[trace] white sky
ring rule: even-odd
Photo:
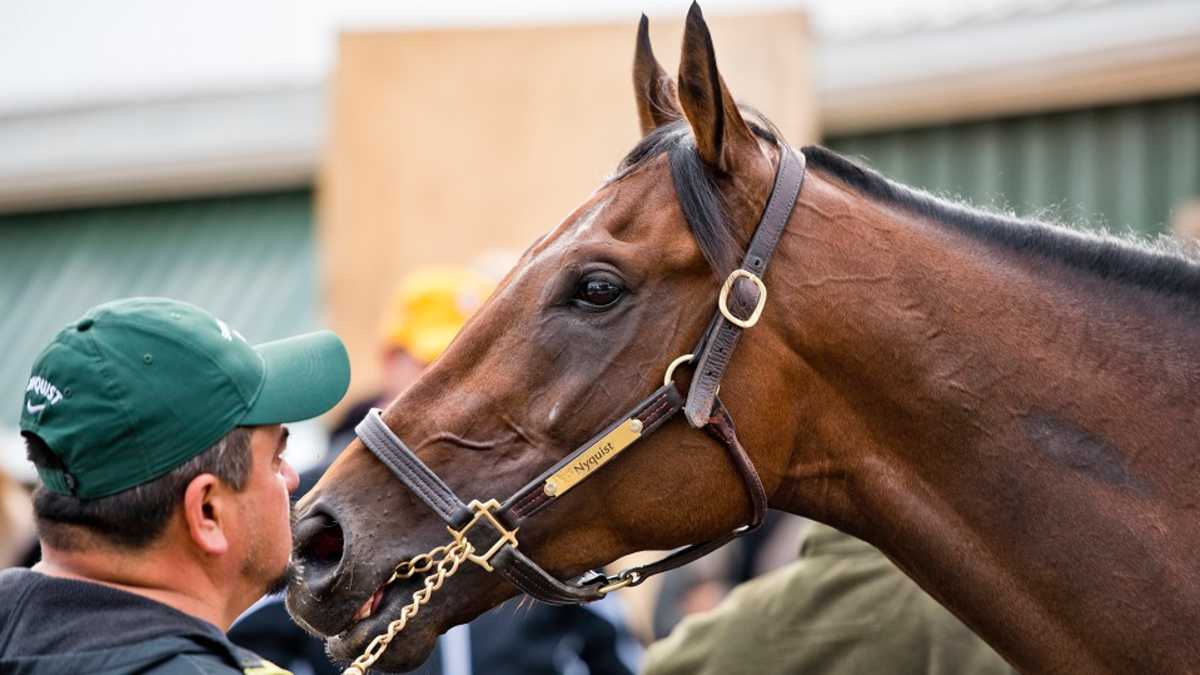
[[[273,85],[305,85],[321,81],[330,68],[339,27],[420,27],[592,21],[627,21],[632,28],[638,15],[683,17],[689,0],[608,0],[585,2],[554,0],[444,0],[440,2],[389,0],[5,0],[0,5],[0,114],[116,100],[183,95],[201,91],[225,91]],[[957,16],[1059,4],[1064,0],[704,0],[705,11],[712,14],[807,5],[819,35],[839,36],[911,25],[935,25]]]

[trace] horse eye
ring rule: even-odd
[[[623,296],[624,289],[619,281],[609,276],[604,276],[590,276],[582,278],[576,287],[572,300],[576,305],[593,310],[610,308]]]

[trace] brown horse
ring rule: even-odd
[[[1198,672],[1200,659],[1200,420],[1192,395],[1200,384],[1200,268],[1184,259],[1115,240],[973,211],[905,188],[819,148],[804,148],[809,172],[765,280],[770,296],[760,323],[744,335],[721,390],[774,508],[821,520],[873,543],[1024,672]],[[757,115],[738,109],[719,75],[707,26],[694,6],[687,21],[677,88],[653,58],[642,26],[633,75],[644,137],[609,180],[561,224],[535,243],[439,361],[383,414],[387,425],[459,494],[472,499],[505,498],[659,386],[666,364],[694,345],[711,316],[721,278],[737,263],[767,198],[779,155],[772,128]],[[749,519],[745,487],[722,446],[677,417],[521,527],[520,551],[565,578],[632,553],[710,539]],[[334,656],[351,659],[392,619],[417,586],[414,581],[391,585],[365,620],[361,608],[387,580],[395,563],[449,541],[445,526],[357,440],[298,506],[296,569],[287,605],[308,628],[327,637]],[[409,669],[425,658],[438,634],[514,596],[515,588],[473,564],[448,581],[382,656],[383,668]]]

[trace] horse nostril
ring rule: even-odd
[[[295,534],[297,559],[308,565],[320,568],[336,566],[342,560],[345,542],[343,530],[335,518],[325,512],[317,512],[307,517],[297,525]]]

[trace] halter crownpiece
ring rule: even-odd
[[[422,586],[384,633],[378,636],[344,673],[362,675],[381,656],[393,638],[465,560],[498,574],[524,593],[549,604],[575,604],[594,601],[619,588],[638,585],[647,578],[691,562],[757,527],[766,515],[767,499],[760,477],[738,439],[731,415],[717,396],[723,375],[742,332],[757,323],[767,302],[763,274],[791,214],[803,182],[805,165],[803,156],[781,142],[774,185],[741,267],[727,277],[718,296],[718,309],[694,352],[675,359],[667,368],[663,386],[502,503],[494,499],[465,503],[401,441],[384,422],[378,410],[371,410],[355,430],[361,440],[401,481],[447,524],[452,542],[399,564],[387,584],[427,572]],[[704,429],[726,448],[748,492],[751,508],[750,522],[714,540],[681,547],[655,563],[629,568],[611,577],[595,571],[573,580],[559,580],[519,550],[518,531],[526,520],[613,461],[635,443],[651,434],[683,409],[691,426]],[[745,319],[732,313],[727,298],[739,282],[752,283],[757,291],[755,308]],[[686,403],[672,379],[675,369],[690,360],[696,366]]]
[[[692,426],[702,427],[711,415],[723,376],[742,332],[757,323],[765,305],[767,294],[763,279],[767,266],[782,235],[800,192],[805,174],[805,161],[803,155],[780,143],[780,160],[771,194],[740,267],[728,275],[720,292],[717,312],[696,349],[695,373],[692,380],[684,412]],[[734,315],[728,308],[728,295],[741,280],[753,283],[758,293],[755,308],[749,317],[743,319]]]

